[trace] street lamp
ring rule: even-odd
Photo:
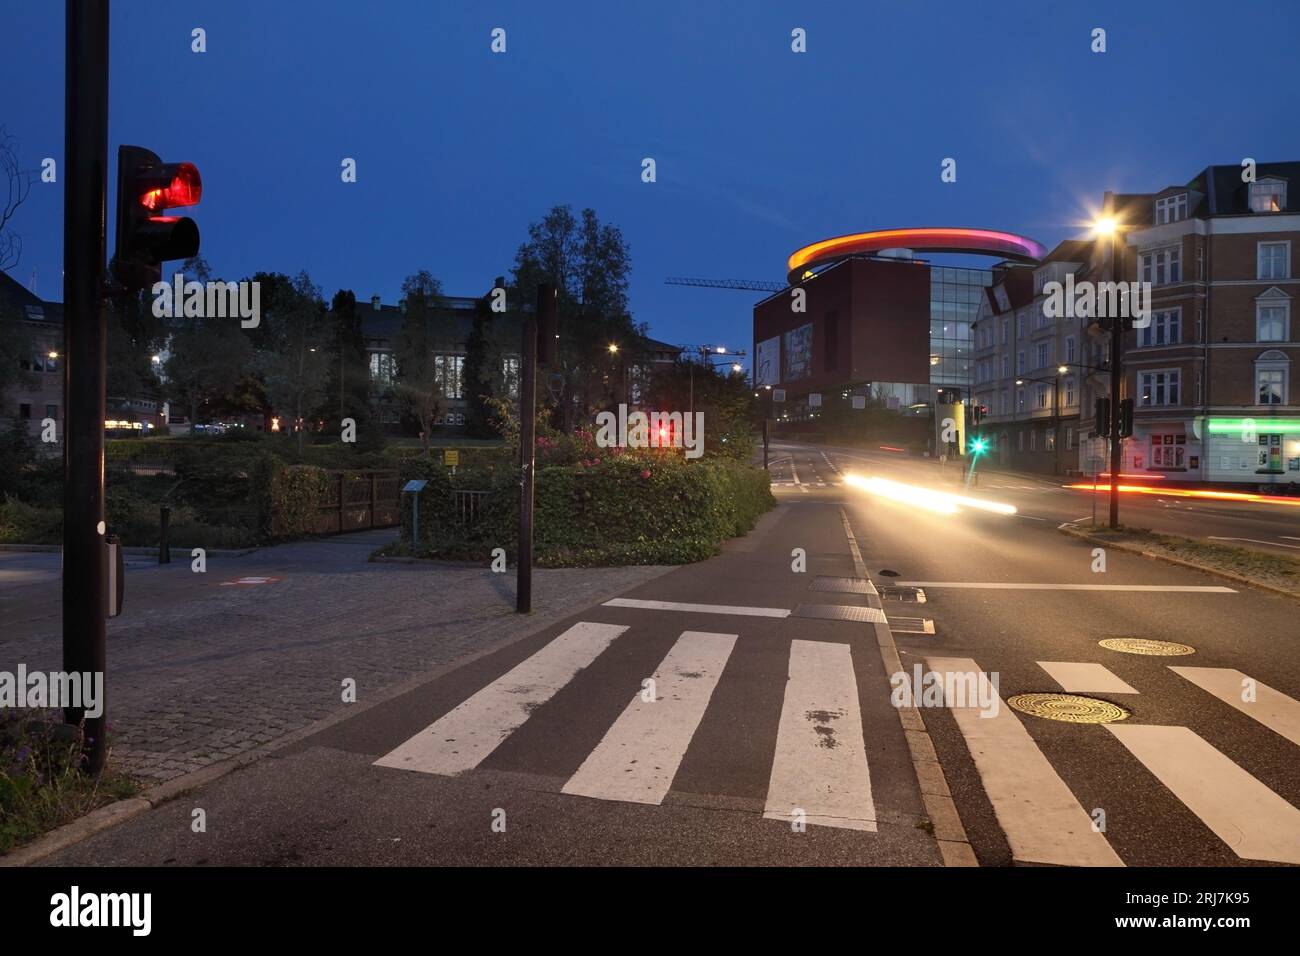
[[[1113,530],[1118,529],[1119,475],[1122,470],[1122,439],[1119,433],[1124,322],[1120,316],[1111,316],[1109,328],[1111,339],[1110,376],[1110,419],[1109,426],[1111,483],[1109,505],[1109,527]],[[1115,218],[1107,216],[1098,219],[1092,226],[1095,237],[1109,237],[1109,264],[1107,281],[1118,283],[1121,279],[1121,266],[1118,242],[1120,225]]]

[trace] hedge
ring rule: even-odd
[[[537,563],[549,566],[613,564],[686,563],[716,554],[722,541],[749,532],[760,515],[775,505],[766,472],[733,460],[717,458],[691,462],[672,454],[626,454],[602,460],[597,464],[538,468],[534,499],[534,546]],[[412,462],[403,470],[403,478],[420,477],[429,482],[420,496],[420,531],[417,548],[411,547],[409,510],[405,504],[401,550],[432,556],[486,560],[494,548],[503,548],[513,557],[517,549],[518,477],[516,470],[499,470],[489,487],[476,524],[462,529],[453,505],[453,482],[438,462]]]

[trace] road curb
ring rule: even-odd
[[[110,804],[49,832],[26,845],[0,857],[0,867],[14,867],[31,865],[113,827],[291,747],[310,737],[434,681],[453,671],[514,644],[528,639],[572,614],[572,607],[563,606],[544,618],[536,618],[536,625],[519,634],[424,672],[381,691],[364,702],[344,706],[321,719],[238,756],[206,766],[153,786],[142,795]],[[618,593],[601,592],[594,601],[599,604]],[[658,576],[676,570],[678,566],[661,566]]]
[[[1057,530],[1066,535],[1104,547],[1108,547],[1204,573],[1270,593],[1295,600],[1300,600],[1300,593],[1257,581],[1246,576],[1153,551],[1147,551],[1140,546],[1125,542],[1102,538],[1092,535],[1070,522],[1066,522],[1058,526]]]
[[[0,552],[58,553],[62,551],[62,545],[16,544],[0,544]],[[259,545],[242,550],[220,549],[205,549],[205,555],[212,556],[239,557],[262,549]],[[121,549],[124,554],[135,555],[156,556],[159,549],[155,547],[141,546],[128,546]],[[188,553],[194,549],[187,546],[171,545],[171,549]]]
[[[978,862],[958,813],[932,741],[919,710],[914,704],[896,707],[931,829],[945,867],[979,867]],[[875,635],[887,675],[905,672],[888,623],[873,623]],[[857,576],[867,583],[869,601],[879,608],[883,603],[867,571],[845,511],[841,507],[840,512]]]

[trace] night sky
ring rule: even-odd
[[[204,181],[204,202],[193,210],[215,275],[233,280],[259,270],[308,271],[329,297],[340,286],[395,303],[403,277],[425,267],[454,295],[478,295],[510,267],[527,225],[556,203],[589,206],[622,229],[632,250],[631,307],[656,337],[680,343],[722,342],[748,348],[754,294],[664,286],[666,275],[783,279],[786,256],[799,245],[848,231],[916,225],[976,226],[1022,232],[1048,245],[1076,235],[1105,190],[1150,191],[1188,180],[1207,164],[1300,159],[1300,88],[1296,63],[1300,3],[1281,2],[1059,3],[730,3],[563,3],[335,2],[116,0],[111,21],[110,154],[125,142],[199,165]],[[43,157],[63,158],[63,2],[8,3],[0,27],[0,122],[17,138],[23,167],[38,170]],[[13,224],[26,249],[13,275],[25,284],[36,269],[38,295],[61,300],[62,187],[38,183]],[[358,183],[340,182],[342,158],[358,160]],[[1091,29],[1107,29],[1107,53],[1090,53]],[[507,30],[507,53],[489,52],[492,28]],[[208,53],[191,53],[191,29],[207,30]],[[658,183],[641,183],[642,158],[656,159]],[[957,183],[939,181],[944,157],[957,159]],[[807,30],[807,54],[789,49],[794,27]]]

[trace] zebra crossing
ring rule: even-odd
[[[864,723],[851,644],[794,638],[790,641],[779,718],[769,758],[761,818],[789,825],[796,817],[811,825],[875,833],[881,818],[873,796],[870,739],[891,729]],[[974,658],[925,656],[927,668],[947,688],[975,675],[980,684],[974,699],[946,695],[938,705],[948,710],[1015,861],[1072,866],[1124,866],[1124,860],[1037,740],[1035,722],[1008,707]],[[745,637],[737,631],[682,631],[651,673],[629,681],[631,697],[608,726],[589,729],[602,736],[573,772],[564,770],[558,792],[578,798],[662,806],[736,653],[744,653]],[[1125,722],[1071,727],[1072,734],[1109,734],[1186,809],[1242,860],[1300,864],[1300,810],[1188,727]],[[513,734],[527,732],[530,720],[619,640],[637,640],[635,625],[582,622],[575,623],[422,730],[373,762],[375,766],[445,776],[470,774]],[[1268,731],[1300,747],[1300,702],[1229,668],[1169,666],[1173,673],[1208,696],[1204,706],[1229,706],[1245,714]],[[1141,690],[1095,662],[1039,661],[1039,668],[1066,692],[1141,695]],[[1250,703],[1242,695],[1243,680],[1254,687]],[[997,699],[991,710],[976,702]]]

